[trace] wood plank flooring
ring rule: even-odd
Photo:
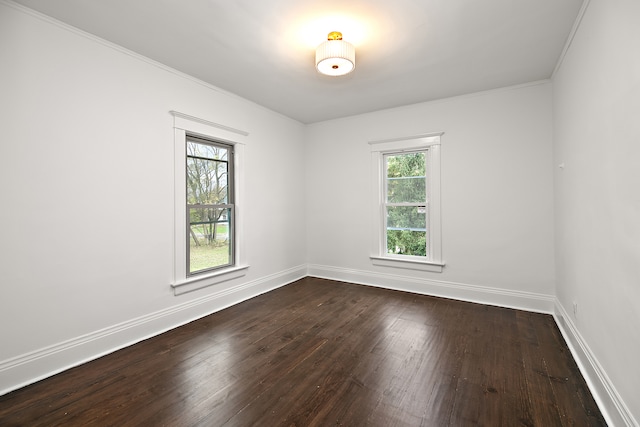
[[[289,285],[24,388],[0,397],[0,426],[340,426],[599,426],[606,425],[551,316],[368,287],[308,277]]]

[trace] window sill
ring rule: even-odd
[[[444,263],[422,261],[410,259],[404,259],[387,257],[377,256],[370,256],[371,261],[375,265],[381,266],[416,270],[441,273],[445,265]]]
[[[184,280],[171,284],[174,291],[174,295],[179,295],[197,290],[246,275],[246,271],[249,267],[249,265],[242,265],[233,267],[219,271],[213,272],[206,274],[190,277]]]

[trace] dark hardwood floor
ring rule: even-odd
[[[108,425],[117,426],[365,426],[600,426],[606,424],[551,316],[306,277],[292,284],[24,388],[0,397],[0,426]]]

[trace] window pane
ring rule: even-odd
[[[387,207],[386,221],[387,225],[386,237],[387,241],[387,253],[420,256],[427,256],[426,249],[426,206],[402,206],[400,207]]]
[[[426,232],[403,230],[391,230],[387,229],[387,254],[397,254],[419,256],[426,257]]]
[[[387,201],[390,203],[398,203],[405,202],[409,203],[424,202],[426,201],[426,185],[425,176],[419,177],[407,177],[387,178]]]
[[[233,264],[231,243],[232,231],[232,208],[189,207],[189,273]]]
[[[229,165],[227,160],[230,150],[224,147],[192,141],[187,141],[187,204],[225,204],[229,203],[228,171]]]
[[[215,145],[199,143],[194,141],[187,141],[187,155],[189,156],[198,157],[215,160],[228,160],[228,150],[227,148]]]
[[[425,152],[412,153],[400,154],[386,156],[386,179],[387,189],[386,198],[388,203],[415,202],[426,202]]]
[[[410,229],[417,229],[421,231],[426,230],[426,211],[425,206],[389,206],[387,209],[387,228]]]
[[[229,203],[228,190],[228,163],[191,157],[187,157],[187,204],[225,204]]]

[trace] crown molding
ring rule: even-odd
[[[590,3],[590,0],[583,0],[582,5],[575,20],[572,28],[565,44],[550,78],[553,79],[556,74],[559,70],[564,60],[580,26],[582,22],[585,13]]]

